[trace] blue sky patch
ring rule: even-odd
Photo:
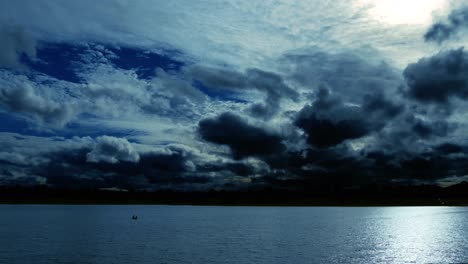
[[[166,55],[163,55],[149,51],[135,48],[125,47],[121,47],[117,48],[108,48],[108,50],[114,53],[116,56],[109,59],[116,67],[127,70],[134,70],[140,79],[149,79],[155,76],[155,68],[161,68],[167,71],[178,71],[185,64],[181,62],[173,59]]]
[[[173,59],[167,55],[160,54],[147,50],[137,48],[127,47],[104,46],[101,44],[97,45],[93,44],[73,44],[61,42],[62,43],[42,43],[37,51],[37,59],[30,59],[25,55],[21,58],[24,63],[34,71],[53,77],[57,79],[77,83],[82,83],[83,81],[78,74],[81,70],[81,66],[91,62],[108,62],[118,68],[128,70],[134,70],[139,78],[144,79],[149,79],[155,76],[155,68],[161,68],[167,71],[178,71],[184,64],[183,62]],[[177,55],[177,52],[170,53]]]
[[[44,43],[37,50],[37,60],[31,60],[24,56],[22,57],[23,62],[33,70],[53,77],[62,80],[77,83],[82,82],[76,73],[76,63],[80,61],[80,56],[84,51],[84,46],[72,45],[64,43]]]

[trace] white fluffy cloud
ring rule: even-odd
[[[75,114],[70,102],[67,104],[58,102],[44,94],[38,94],[37,91],[40,85],[27,79],[25,76],[19,76],[11,75],[0,71],[0,105],[5,109],[13,113],[18,113],[23,115],[28,118],[36,120],[40,123],[60,127],[67,123]]]
[[[140,158],[138,153],[134,150],[132,146],[127,139],[123,138],[119,138],[107,136],[101,136],[96,139],[97,142],[92,151],[87,154],[87,162],[98,162],[117,163],[121,161],[134,162],[138,162]]]

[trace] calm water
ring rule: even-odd
[[[368,208],[312,207],[203,207],[181,206],[96,206],[43,205],[0,205],[0,263],[19,263],[205,263],[390,263],[439,263],[468,262],[468,207],[372,207]],[[139,220],[131,220],[132,214],[138,214]]]

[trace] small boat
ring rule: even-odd
[[[132,218],[133,220],[137,220],[139,218],[135,215],[133,215]]]

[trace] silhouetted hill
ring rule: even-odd
[[[461,196],[466,195],[468,196],[468,182],[465,181],[461,182],[461,183],[444,188],[444,192],[448,194]]]

